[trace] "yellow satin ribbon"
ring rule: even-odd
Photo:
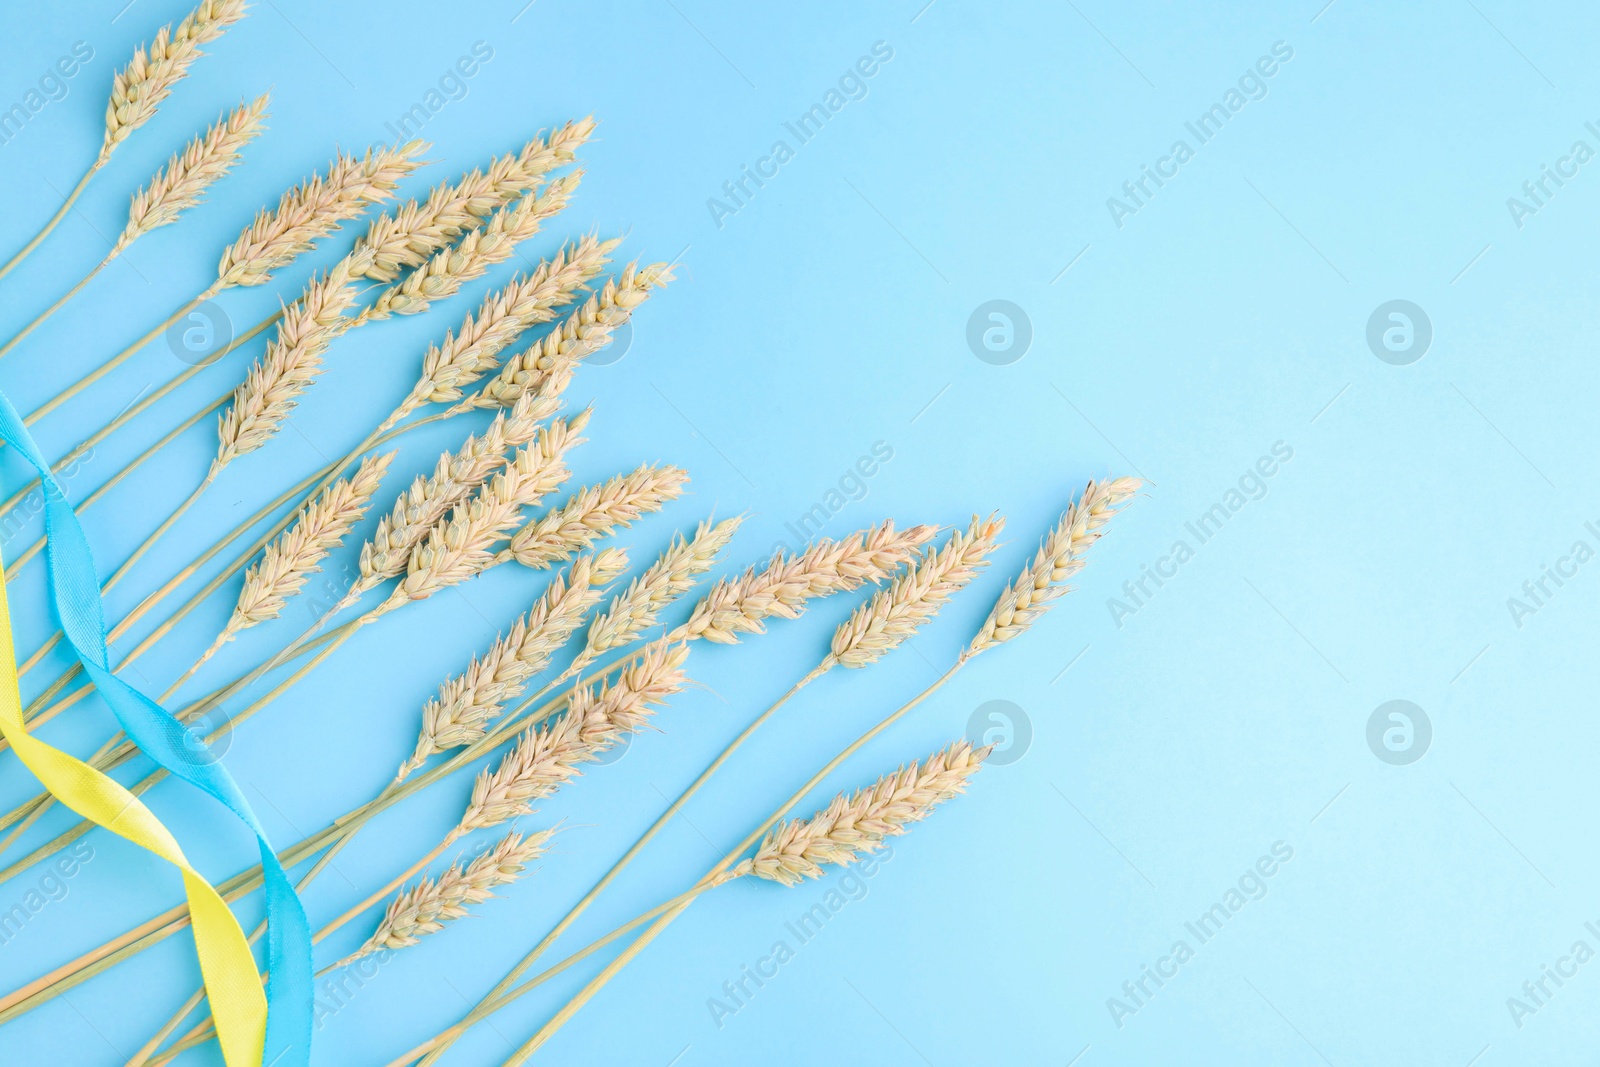
[[[190,865],[171,833],[139,799],[120,784],[72,756],[30,736],[24,724],[3,566],[0,560],[0,731],[21,760],[59,802],[91,821],[168,861],[181,871],[193,923],[196,951],[226,1063],[231,1067],[261,1067],[267,1015],[267,1001],[249,944],[233,913],[216,889]]]

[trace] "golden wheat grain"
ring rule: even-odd
[[[537,188],[551,169],[573,161],[576,149],[593,133],[593,118],[567,123],[547,138],[541,135],[529,141],[520,152],[493,159],[486,171],[474,169],[453,184],[436,186],[422,203],[412,200],[374,222],[352,252],[361,259],[362,266],[357,273],[376,282],[393,282],[403,270],[420,266],[436,251],[514,200]]]
[[[511,832],[491,849],[464,865],[455,863],[436,879],[425,879],[394,897],[375,931],[357,950],[334,965],[340,968],[364,957],[385,950],[397,950],[417,944],[422,937],[439,931],[447,924],[468,914],[468,908],[494,896],[493,890],[515,882],[529,865],[543,855],[554,831],[543,831],[527,836]]]
[[[372,537],[363,545],[359,561],[359,577],[335,611],[404,571],[413,550],[444,516],[506,463],[505,452],[525,445],[537,436],[539,424],[555,410],[556,399],[531,396],[510,411],[500,413],[484,433],[470,436],[455,452],[442,455],[431,477],[419,477],[397,499],[390,513],[381,519]]]
[[[583,442],[580,432],[591,414],[587,411],[569,420],[556,419],[540,431],[533,442],[523,448],[470,499],[455,508],[450,517],[438,523],[412,551],[405,574],[387,601],[375,611],[382,614],[408,601],[424,599],[442,590],[466,580],[497,561],[495,547],[519,521],[521,510],[536,503],[564,482],[570,473],[563,460],[565,453]]]
[[[160,29],[148,47],[139,45],[126,66],[115,74],[106,113],[106,128],[96,168],[103,165],[117,145],[150,119],[178,82],[186,75],[191,64],[202,54],[200,46],[218,38],[226,28],[245,16],[245,0],[204,0],[173,29],[167,26]]]
[[[150,231],[175,222],[182,212],[198,204],[209,186],[222,178],[240,158],[241,151],[263,128],[270,96],[263,94],[254,101],[241,105],[222,118],[205,133],[192,139],[181,153],[174,154],[164,168],[133,196],[126,226],[113,245],[110,256],[118,255],[131,243]]]
[[[435,252],[425,263],[379,295],[368,311],[373,319],[426,312],[434,301],[453,295],[466,283],[482,275],[492,266],[512,256],[516,245],[539,231],[544,221],[564,209],[581,180],[581,170],[557,179],[537,195],[527,195],[514,204],[497,211],[479,227],[466,233],[454,247]]]
[[[362,213],[369,206],[389,198],[399,181],[422,164],[416,157],[428,146],[416,140],[398,146],[370,149],[361,158],[339,153],[325,176],[319,174],[284,193],[274,210],[263,209],[221,257],[214,289],[265,284],[274,271],[286,265],[343,222]]]
[[[974,516],[967,532],[955,531],[941,548],[928,547],[918,564],[858,608],[835,632],[825,667],[837,663],[848,668],[861,668],[875,661],[907,640],[942,607],[952,594],[970,582],[987,562],[1005,522],[995,514],[986,520]]]
[[[299,593],[308,577],[318,572],[323,559],[338,545],[364,514],[396,452],[366,457],[351,476],[332,483],[299,511],[292,525],[267,546],[260,560],[247,570],[239,599],[226,625],[198,665],[204,663],[239,632],[282,615],[286,600]]]
[[[475,657],[465,672],[447,680],[422,710],[423,723],[413,755],[399,770],[397,782],[421,766],[434,754],[471,744],[484,736],[488,725],[502,714],[507,704],[523,693],[530,678],[544,670],[580,625],[587,612],[603,596],[603,587],[620,575],[627,565],[627,554],[618,548],[575,560],[567,575],[554,578],[534,606],[481,657]]]
[[[665,503],[678,497],[688,480],[688,472],[676,467],[642,465],[633,472],[614,476],[602,485],[585,487],[574,494],[566,504],[527,524],[517,531],[501,554],[503,559],[513,559],[523,566],[536,569],[543,568],[611,533],[619,526],[628,526],[643,513],[657,511]]]
[[[763,570],[750,569],[737,579],[721,579],[695,607],[689,619],[672,633],[675,640],[701,638],[719,643],[736,644],[740,633],[764,633],[764,620],[771,616],[795,619],[804,611],[807,600],[854,589],[864,583],[881,581],[902,567],[938,531],[936,526],[919,525],[898,532],[891,520],[838,541],[819,539],[798,556],[779,552]]]
[[[634,580],[625,591],[614,598],[606,613],[591,623],[579,660],[588,661],[607,651],[625,646],[655,624],[664,609],[694,585],[698,578],[710,569],[742,523],[742,518],[736,517],[713,525],[707,520],[700,523],[693,538],[686,542],[681,534],[675,536],[668,548],[644,574]]]
[[[749,874],[788,886],[825,874],[824,865],[841,866],[879,848],[885,838],[905,833],[910,824],[927,817],[935,806],[961,793],[988,754],[989,748],[974,750],[968,741],[959,741],[928,757],[922,764],[909,765],[852,794],[840,794],[826,808],[807,819],[786,821],[777,827],[761,842],[753,856],[733,868],[733,874]]]
[[[1066,582],[1083,567],[1085,552],[1101,537],[1101,528],[1133,496],[1142,483],[1138,478],[1122,477],[1103,482],[1090,481],[1077,501],[1069,507],[1055,527],[1049,532],[1034,559],[1002,593],[983,625],[963,654],[964,659],[1020,635],[1048,610],[1050,603],[1067,592]]]
[[[360,320],[345,316],[358,294],[351,284],[346,262],[342,261],[309,282],[306,293],[293,304],[285,307],[275,337],[248,372],[245,381],[237,387],[227,410],[219,417],[219,447],[207,477],[208,482],[237,457],[261,448],[279,429],[296,404],[299,396],[322,371],[322,356],[334,339]]]
[[[477,393],[460,402],[451,412],[512,405],[525,392],[562,391],[579,362],[610,343],[616,330],[629,320],[634,310],[649,297],[651,291],[673,280],[670,267],[663,263],[641,268],[632,263],[619,279],[610,280],[602,290],[564,320],[562,326],[519,355],[508,360],[500,373]]]
[[[570,303],[582,287],[602,270],[618,240],[603,241],[589,235],[565,248],[533,270],[487,298],[477,312],[467,316],[458,332],[447,333],[444,342],[431,346],[425,355],[422,375],[388,421],[391,426],[425,404],[459,401],[465,388],[499,365],[499,355],[529,327],[553,319],[555,310]]]
[[[566,712],[558,721],[529,728],[494,771],[484,770],[476,780],[468,807],[458,826],[463,832],[494,825],[531,813],[533,803],[553,792],[579,772],[578,765],[593,760],[627,734],[642,728],[655,706],[663,703],[687,683],[682,667],[688,653],[687,646],[658,641],[647,647],[638,659],[623,670],[615,682],[576,688],[569,699]]]

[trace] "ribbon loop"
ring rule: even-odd
[[[309,1062],[312,1014],[311,933],[304,910],[261,825],[228,770],[201,745],[199,753],[183,724],[148,696],[115,675],[111,666],[98,579],[89,542],[66,496],[10,401],[0,392],[0,439],[20,452],[38,472],[45,501],[46,544],[51,597],[66,638],[129,739],[162,768],[213,796],[256,835],[263,867],[268,926],[268,981],[264,995],[251,952],[236,918],[212,886],[189,863],[168,830],[132,793],[102,773],[29,735],[23,721],[7,601],[0,587],[0,727],[28,768],[63,805],[180,867],[193,918],[196,950],[228,1067],[305,1067]]]

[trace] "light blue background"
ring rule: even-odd
[[[1592,10],[1483,0],[1273,5],[833,4],[779,11],[690,0],[595,6],[567,2],[349,5],[263,0],[126,145],[49,244],[0,286],[6,328],[22,325],[101,256],[133,189],[219,109],[271,86],[272,126],[206,205],[134,249],[0,367],[3,388],[26,412],[202,288],[238,227],[340,147],[367,145],[480,39],[495,57],[423,130],[438,163],[407,184],[416,193],[571,117],[602,120],[575,205],[526,255],[594,226],[649,261],[681,258],[681,278],[645,307],[624,360],[581,372],[570,395],[597,404],[582,482],[655,459],[689,467],[694,494],[624,536],[638,566],[705,513],[751,513],[728,565],[755,562],[879,440],[895,456],[826,527],[835,536],[883,518],[951,524],[996,508],[1011,520],[999,564],[907,649],[869,670],[826,677],[760,735],[574,932],[573,947],[683,887],[836,750],[942,670],[1066,501],[1088,477],[1140,472],[1153,483],[1096,550],[1077,587],[1026,640],[985,658],[839,772],[815,803],[958,737],[983,702],[1013,701],[1032,721],[1032,747],[904,839],[850,904],[721,1029],[706,1005],[828,888],[737,884],[697,905],[549,1045],[549,1063],[1220,1064],[1580,1064],[1599,1037],[1600,963],[1589,963],[1519,1028],[1506,1004],[1600,920],[1593,651],[1600,563],[1585,567],[1519,629],[1505,603],[1600,520],[1595,455],[1597,162],[1517,227],[1505,203],[1600,120]],[[624,757],[562,791],[526,826],[564,825],[556,853],[502,900],[394,960],[319,1031],[317,1062],[380,1064],[452,1021],[548,928],[741,726],[819,658],[852,596],[733,649],[696,648],[691,690]],[[239,734],[227,760],[281,844],[373,794],[409,749],[423,700],[534,599],[544,576],[503,571],[376,626]],[[409,387],[422,350],[511,272],[504,270],[429,316],[352,334],[281,438],[237,466],[110,600],[114,618],[271,493],[353,444]],[[96,59],[0,152],[6,253],[31,236],[97,149],[108,77],[184,0],[97,1],[8,19],[0,100],[7,107],[80,38]],[[179,938],[0,1031],[3,1063],[120,1064],[196,984],[189,940]],[[92,863],[0,953],[0,985],[11,988],[175,901],[172,872],[101,832]],[[314,919],[331,918],[431,845],[460,811],[465,776],[369,830],[306,897]],[[193,486],[215,444],[202,426],[84,516],[104,566],[122,559]],[[718,227],[706,205],[879,40],[895,55],[748,205]],[[1281,40],[1294,58],[1120,229],[1105,204]],[[1106,1005],[1280,840],[1294,859],[1120,1029]],[[1278,441],[1294,455],[1138,612],[1115,624],[1107,601],[1154,563]],[[181,366],[159,342],[38,431],[54,455]],[[249,863],[250,845],[218,810],[166,785],[152,803],[217,878]],[[98,453],[70,487],[78,497],[243,372],[241,353]],[[496,1064],[594,971],[587,965],[473,1032],[449,1062]],[[1422,361],[1393,367],[1367,348],[1367,317],[1392,298],[1424,307],[1435,335]],[[964,340],[972,309],[998,298],[1026,309],[1034,341],[1019,363],[981,363]],[[1434,736],[1420,762],[1393,767],[1367,748],[1367,718],[1393,698],[1424,708]],[[138,667],[141,682],[163,687],[207,644],[230,606],[221,596]],[[220,298],[237,323],[254,323],[351,238],[349,229],[267,287]],[[304,605],[228,649],[209,681],[253,663],[308,619]],[[24,654],[50,630],[37,563],[11,587]],[[466,432],[455,423],[410,439],[384,497]],[[90,706],[41,731],[82,753],[106,733],[109,715]],[[6,807],[35,788],[6,756]],[[324,948],[323,963],[366,936],[366,921]],[[7,908],[33,884],[33,874],[0,887]]]

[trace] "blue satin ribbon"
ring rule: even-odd
[[[274,1067],[306,1067],[309,1063],[313,1017],[312,940],[307,916],[260,823],[233,778],[218,759],[162,706],[114,674],[110,663],[99,583],[89,542],[72,507],[14,407],[0,391],[0,439],[26,457],[38,473],[45,500],[46,545],[51,595],[64,633],[86,671],[129,739],[165,770],[207,792],[234,813],[257,837],[263,868],[267,915],[268,1015],[262,1063]]]

